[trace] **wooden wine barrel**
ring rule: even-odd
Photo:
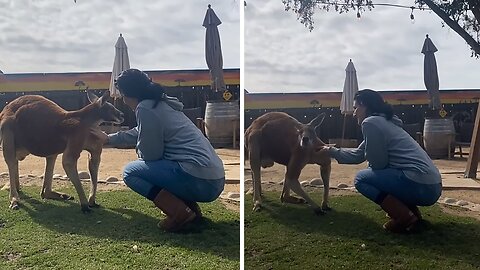
[[[428,155],[433,159],[439,159],[448,157],[449,144],[453,144],[455,137],[455,131],[453,121],[451,118],[445,118],[441,119],[425,119],[424,129],[423,134],[423,140],[425,149]]]
[[[224,102],[226,101],[208,101],[207,104],[205,114],[205,131],[206,135],[213,147],[217,148],[232,147],[233,137],[235,131],[237,138],[239,133],[240,110],[238,101]]]

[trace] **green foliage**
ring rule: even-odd
[[[239,260],[239,214],[225,209],[220,202],[200,204],[206,219],[188,226],[185,231],[176,234],[164,232],[156,226],[162,215],[152,203],[131,191],[113,191],[100,193],[97,201],[103,206],[89,214],[82,214],[78,202],[44,201],[39,198],[39,188],[25,187],[21,195],[22,203],[19,211],[8,210],[8,192],[4,191],[0,192],[0,269],[238,269],[240,265]],[[73,189],[68,189],[69,194],[75,194]]]
[[[311,31],[314,29],[314,21],[313,16],[317,8],[326,11],[334,11],[339,13],[343,13],[351,11],[355,11],[359,14],[367,10],[371,10],[373,6],[372,0],[282,0],[286,11],[292,11],[297,14],[297,19],[303,24]]]
[[[332,211],[323,216],[315,216],[311,208],[305,205],[280,204],[278,192],[266,192],[262,212],[252,212],[252,198],[247,195],[245,205],[245,269],[366,269],[370,270],[381,269],[479,269],[480,245],[476,244],[480,241],[480,222],[470,218],[456,217],[443,213],[438,206],[420,208],[422,213],[428,222],[424,222],[417,233],[408,235],[399,235],[386,232],[382,229],[382,224],[388,220],[380,207],[360,195],[336,197],[331,198]],[[320,202],[320,196],[313,194],[313,199]]]
[[[314,21],[313,16],[316,9],[328,11],[334,11],[340,13],[352,11],[357,12],[358,17],[367,10],[372,10],[377,5],[408,8],[421,10],[430,9],[443,20],[445,24],[449,26],[456,32],[470,45],[472,52],[472,56],[480,57],[480,1],[476,0],[414,0],[411,7],[392,4],[375,3],[371,0],[282,0],[286,11],[291,10],[297,14],[297,19],[311,31],[314,29]]]

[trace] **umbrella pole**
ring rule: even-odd
[[[344,114],[343,124],[342,133],[342,138],[341,136],[342,142],[341,142],[343,145],[343,141],[345,137],[346,120],[346,118],[347,114]]]

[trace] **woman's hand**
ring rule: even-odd
[[[105,146],[105,144],[108,144],[109,138],[107,134],[105,132],[101,131],[99,133],[99,138]]]
[[[109,138],[107,134],[99,129],[91,129],[90,131],[91,135],[92,135],[104,145],[109,143],[108,142]]]

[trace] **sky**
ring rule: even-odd
[[[219,28],[222,45],[224,68],[240,68],[240,7],[239,0],[193,0],[171,1],[127,0],[77,0],[75,4],[73,0],[0,0],[0,68],[4,73],[55,72],[99,72],[112,70],[115,51],[114,46],[121,32],[127,44],[131,68],[146,70],[181,69],[207,69],[204,50],[205,30],[202,24],[209,3],[222,22]]]
[[[431,11],[414,10],[415,23],[410,20],[411,10],[376,6],[373,11],[363,13],[359,20],[356,16],[356,12],[341,14],[319,10],[315,14],[315,29],[311,32],[300,23],[293,11],[286,12],[281,0],[249,0],[245,9],[244,29],[245,33],[245,61],[244,65],[245,79],[244,88],[250,92],[279,92],[342,91],[345,78],[345,69],[350,58],[356,67],[359,89],[368,88],[379,90],[425,90],[423,79],[423,55],[421,51],[427,33],[439,51],[435,53],[439,73],[440,89],[480,89],[480,59],[470,57],[471,51],[463,39],[447,26],[442,28],[441,20]],[[414,0],[384,0],[376,3],[393,3],[407,5],[412,5]]]

